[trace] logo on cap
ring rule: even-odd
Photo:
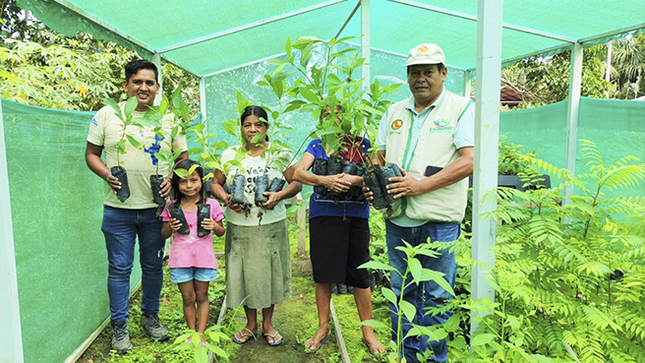
[[[423,45],[419,47],[417,51],[420,53],[427,53],[428,51],[428,50],[427,46]]]
[[[401,119],[398,119],[393,122],[392,121],[391,128],[392,130],[396,130],[400,129],[403,125],[403,123]]]

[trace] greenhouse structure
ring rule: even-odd
[[[476,0],[302,0],[298,1],[170,0],[17,0],[18,5],[54,30],[71,37],[79,31],[92,34],[95,38],[115,42],[158,64],[169,62],[200,78],[201,119],[214,126],[234,116],[236,90],[260,104],[270,103],[268,93],[256,84],[269,59],[285,56],[285,41],[311,35],[322,39],[353,37],[345,43],[359,48],[366,61],[361,68],[361,78],[386,84],[405,82],[404,60],[410,48],[427,41],[439,44],[446,54],[448,71],[447,89],[468,96],[476,83],[475,165],[473,179],[473,260],[483,262],[473,265],[472,298],[494,297],[493,289],[484,281],[494,265],[495,221],[477,217],[496,208],[495,200],[482,196],[496,188],[499,133],[507,133],[517,142],[537,151],[543,160],[572,171],[582,166],[579,156],[579,139],[597,140],[599,150],[609,159],[631,154],[645,160],[645,102],[604,100],[581,97],[582,59],[584,48],[645,31],[645,5],[642,0],[544,0]],[[94,113],[53,110],[1,100],[0,113],[0,363],[66,362],[109,316],[105,279],[107,263],[100,229],[102,196],[100,182],[87,168],[83,158],[88,122]],[[542,107],[500,113],[500,69],[528,57],[547,57],[571,50],[569,100]],[[296,140],[308,132],[295,118],[290,121]],[[410,96],[405,86],[393,97],[398,101]],[[574,194],[574,189],[567,189],[564,196]]]

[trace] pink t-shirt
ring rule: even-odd
[[[189,267],[210,268],[214,269],[219,267],[216,260],[213,248],[213,239],[212,234],[202,237],[197,237],[197,210],[193,211],[183,211],[191,232],[185,235],[174,232],[168,266],[171,268],[185,268]],[[210,205],[211,217],[215,222],[223,220],[223,210],[215,199],[207,198],[206,203]],[[176,199],[166,205],[161,215],[163,221],[166,222],[172,220],[167,206],[176,202]]]

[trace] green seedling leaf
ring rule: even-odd
[[[222,126],[227,133],[233,136],[238,136],[237,133],[237,131],[238,129],[230,123],[226,122],[222,124]]]
[[[288,64],[287,60],[286,60],[282,58],[274,58],[269,60],[266,62],[270,65],[278,66],[286,64]]]
[[[219,356],[228,360],[228,356],[226,352],[222,349],[219,347],[215,346],[211,344],[208,344],[207,346],[209,350],[210,350],[215,354]]]
[[[207,349],[203,349],[197,348],[194,353],[195,359],[197,363],[206,363],[208,362],[208,358]]]
[[[409,302],[405,300],[401,300],[400,303],[399,309],[408,320],[408,321],[412,321],[416,313],[416,309],[414,305]]]
[[[410,270],[413,280],[416,284],[420,284],[423,274],[423,268],[420,261],[418,259],[414,258],[410,260],[409,259],[408,267]]]
[[[408,332],[404,338],[405,340],[409,337],[418,336],[422,336],[426,339],[433,341],[445,339],[449,335],[442,329],[438,329],[424,326],[414,325]]]
[[[318,95],[313,91],[307,88],[300,88],[300,93],[304,99],[305,98],[308,101],[315,104],[320,105],[322,101]]]
[[[136,148],[137,149],[141,149],[143,148],[142,144],[138,142],[135,138],[129,135],[125,135],[128,140],[132,146]]]
[[[294,100],[290,102],[289,103],[286,109],[285,107],[284,113],[289,113],[287,112],[295,111],[299,109],[304,105],[306,104],[306,102],[301,100]]]
[[[374,320],[365,320],[361,322],[361,325],[371,327],[375,329],[390,329],[390,326],[378,321]]]
[[[125,146],[126,139],[121,139],[115,146],[115,147],[117,150],[117,152],[122,154],[126,153]]]
[[[285,46],[285,50],[288,57],[291,57],[292,55],[292,51],[290,38],[288,36]]]
[[[228,148],[228,143],[225,141],[220,141],[212,147],[215,151],[220,150],[224,150]]]
[[[422,272],[422,277],[421,275],[420,281],[433,281],[450,293],[452,296],[456,296],[453,289],[444,277],[443,273],[424,268]]]
[[[304,49],[308,46],[313,44],[314,43],[318,42],[322,42],[319,38],[312,36],[302,36],[295,40],[291,45],[294,48],[302,51]]]
[[[455,315],[452,315],[446,322],[444,325],[444,329],[448,332],[456,332],[459,327],[460,320],[459,316]]]
[[[180,84],[173,92],[171,98],[172,96],[172,104],[175,109],[179,109],[181,107],[182,95],[181,97],[182,91],[182,85]]]
[[[379,269],[387,271],[395,271],[397,270],[393,267],[391,265],[376,261],[369,261],[359,266],[358,268],[364,268]]]
[[[188,175],[188,171],[184,169],[175,169],[174,172],[179,178],[184,179],[186,178],[186,175]]]
[[[261,141],[265,139],[266,135],[267,134],[259,134],[257,135],[256,135],[252,138],[251,142],[256,144],[261,142]]]
[[[395,294],[391,289],[384,287],[381,289],[383,296],[391,303],[395,305],[397,304],[397,298]]]
[[[126,102],[124,108],[124,112],[126,120],[128,120],[138,105],[138,101],[136,97],[130,97]]]
[[[108,105],[115,111],[115,115],[122,121],[124,121],[123,115],[122,111],[117,102],[109,98],[105,98],[104,97],[103,102]]]
[[[494,334],[486,333],[482,334],[479,334],[474,337],[471,341],[471,346],[475,347],[483,345],[488,343],[495,339],[496,337]]]

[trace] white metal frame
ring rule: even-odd
[[[473,177],[472,254],[473,260],[471,286],[472,299],[488,298],[492,303],[495,297],[493,288],[485,281],[491,277],[495,261],[496,223],[493,218],[483,218],[481,214],[496,211],[497,203],[494,192],[497,186],[500,95],[503,4],[503,0],[479,0],[478,5],[477,39],[476,106],[474,175]],[[474,311],[471,320],[471,331],[476,328],[476,314]]]
[[[583,59],[583,48],[580,43],[576,43],[571,51],[571,65],[569,83],[569,103],[567,113],[567,132],[566,147],[565,168],[575,175],[575,169],[577,149],[577,135],[579,119],[579,112],[581,92],[582,67]],[[569,197],[573,195],[574,189],[573,185],[565,187],[563,194],[563,204],[568,204],[570,201]]]
[[[0,323],[0,362],[13,362],[20,363],[24,362],[21,327],[16,265],[15,260],[14,235],[13,234],[8,171],[7,159],[1,101],[0,103]]]

